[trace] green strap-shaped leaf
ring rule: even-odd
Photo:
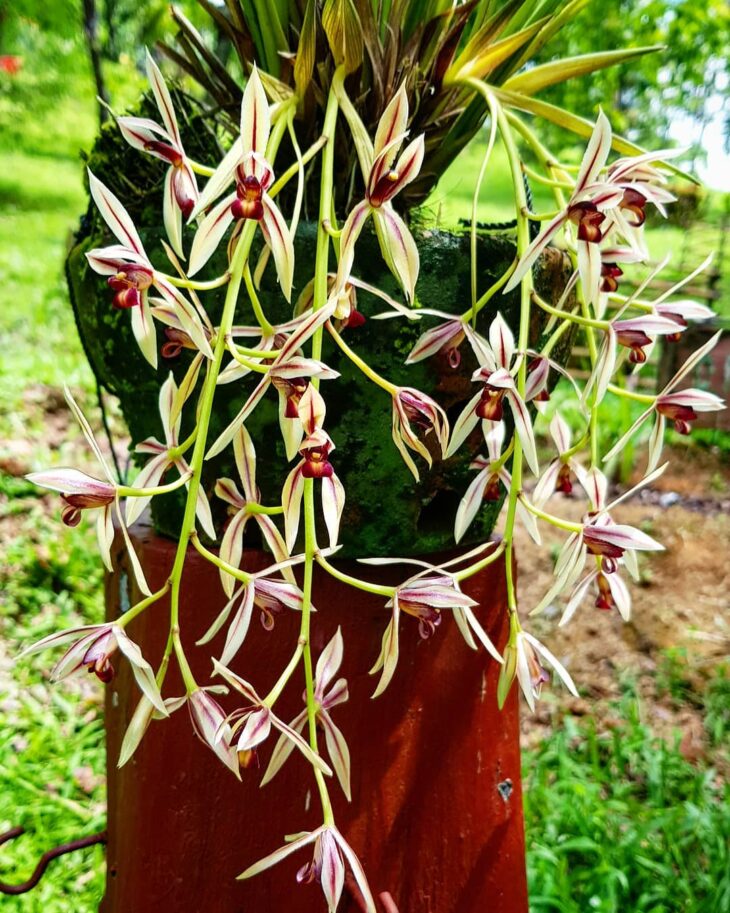
[[[471,43],[466,48],[448,70],[444,79],[444,85],[471,78],[484,79],[498,66],[518,51],[535,36],[544,23],[540,21],[510,36],[492,44],[480,52],[472,55],[469,51]]]
[[[335,60],[336,66],[344,65],[345,72],[349,73],[355,71],[363,62],[363,38],[360,20],[352,0],[326,0],[322,12],[322,24]]]
[[[533,68],[509,78],[503,85],[503,89],[526,95],[532,95],[550,86],[625,62],[639,56],[661,50],[663,46],[656,45],[643,47],[594,53],[553,61]]]
[[[303,98],[311,80],[314,67],[316,51],[316,0],[308,0],[305,10],[294,65],[294,76],[297,94],[299,98]]]
[[[506,107],[524,111],[543,118],[587,139],[592,135],[595,125],[592,121],[576,115],[562,108],[526,95],[491,86],[490,89]],[[612,149],[623,155],[643,155],[648,151],[615,133],[612,138]],[[662,166],[676,175],[697,184],[701,183],[695,177],[668,162],[663,162]]]

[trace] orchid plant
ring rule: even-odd
[[[623,570],[636,577],[638,552],[662,549],[657,541],[613,517],[618,503],[658,476],[666,420],[686,434],[699,412],[723,408],[716,395],[681,385],[718,340],[715,336],[694,354],[658,395],[635,392],[616,380],[627,366],[639,371],[657,338],[672,339],[712,312],[693,302],[673,302],[683,282],[658,297],[621,290],[621,264],[646,261],[645,215],[672,202],[665,171],[676,150],[645,153],[613,135],[607,115],[599,113],[577,171],[547,150],[517,110],[550,116],[585,134],[586,122],[534,100],[533,92],[559,78],[555,65],[521,68],[557,28],[556,20],[517,12],[546,4],[431,3],[437,35],[425,61],[437,100],[414,111],[415,77],[395,82],[373,66],[372,104],[348,86],[366,40],[381,63],[392,58],[387,21],[368,26],[379,4],[309,1],[304,7],[295,62],[266,45],[260,55],[268,73],[251,64],[240,102],[237,136],[220,162],[200,163],[186,156],[171,94],[150,54],[146,66],[161,121],[121,116],[118,126],[131,145],[167,165],[163,206],[169,273],[153,267],[126,207],[94,174],[88,174],[91,194],[116,243],[88,253],[88,267],[107,278],[111,306],[128,310],[138,345],[151,366],[187,350],[192,353],[184,380],[165,379],[160,391],[161,434],[136,446],[151,457],[130,487],[116,482],[87,421],[68,391],[69,404],[100,464],[100,479],[63,467],[31,474],[32,482],[62,494],[62,521],[74,526],[85,511],[98,511],[99,544],[107,567],[115,517],[143,598],[113,622],[51,635],[28,648],[26,654],[70,644],[53,672],[60,679],[83,667],[109,682],[116,653],[131,663],[142,696],[124,739],[120,764],[131,758],[151,721],[187,705],[194,731],[238,778],[273,734],[277,739],[262,781],[270,781],[295,749],[309,762],[321,802],[322,824],[247,867],[241,877],[250,878],[303,848],[313,853],[297,880],[320,882],[329,911],[336,910],[348,867],[367,911],[376,910],[363,868],[337,828],[330,793],[337,785],[350,799],[350,751],[336,720],[348,698],[347,681],[337,675],[346,647],[340,629],[317,658],[311,656],[312,582],[315,570],[379,597],[390,614],[372,670],[379,698],[397,677],[400,638],[439,637],[439,625],[455,623],[468,646],[501,666],[497,699],[501,706],[516,681],[532,709],[551,668],[573,694],[578,693],[568,671],[524,626],[526,616],[564,598],[563,625],[586,601],[629,618],[631,601]],[[327,363],[327,344],[340,350],[392,403],[392,441],[416,479],[421,467],[472,447],[475,471],[454,518],[455,540],[462,538],[485,502],[506,498],[502,536],[441,565],[407,563],[401,584],[390,587],[343,573],[335,562],[346,490],[337,473],[337,432],[327,422],[327,389],[339,376]],[[513,261],[498,282],[482,292],[474,262],[471,305],[459,316],[419,306],[419,247],[397,204],[411,191],[422,193],[451,150],[454,155],[488,115],[490,126],[480,184],[498,135],[509,159],[515,200],[516,247]],[[454,371],[468,348],[478,365],[472,376],[475,392],[451,428],[443,406],[416,388],[397,385],[374,370],[357,347],[358,242],[369,222],[378,236],[384,260],[402,289],[403,302],[382,293],[390,318],[422,322],[423,332],[405,361],[408,365],[443,354]],[[187,658],[191,636],[180,624],[181,575],[191,547],[218,569],[227,604],[198,646],[225,630],[224,650],[214,658],[213,683],[196,681]],[[186,497],[174,566],[163,588],[151,593],[126,528],[153,498],[180,488]],[[315,271],[286,323],[272,324],[258,297],[253,245],[259,231],[285,301],[292,300],[296,235],[304,190],[318,199]],[[268,630],[278,612],[298,612],[301,631],[290,660],[265,696],[229,668],[249,632],[255,607]],[[541,468],[532,425],[564,370],[553,355],[562,337],[583,333],[591,362],[590,378],[581,385],[569,377],[584,426],[575,443],[559,413],[550,422],[556,454]],[[537,607],[520,607],[513,572],[515,522],[518,517],[538,543],[541,524],[566,532],[552,586]],[[266,397],[278,402],[282,438],[291,467],[276,504],[263,504],[256,480],[257,451],[248,420]],[[492,643],[461,583],[498,560],[506,571],[510,635],[501,651]],[[648,420],[654,421],[646,474],[632,491],[610,502],[604,463]],[[168,646],[155,672],[125,631],[133,620],[165,597],[170,605]],[[239,479],[219,478],[212,494],[228,505],[230,518],[216,552],[203,543],[217,536],[201,477],[205,462],[228,448],[233,449]],[[599,410],[606,397],[638,400],[646,410],[606,455],[599,451]],[[572,273],[558,305],[549,304],[534,288],[532,267],[548,245],[560,244]],[[240,383],[245,404],[215,441],[208,435],[220,383]],[[247,523],[258,525],[273,561],[257,574],[243,570],[243,533]],[[336,167],[344,136],[357,161],[343,225]],[[556,489],[582,497],[586,514],[579,524],[546,511],[547,500]],[[304,684],[304,709],[288,723],[276,714],[277,700],[300,677]],[[556,200],[553,212],[532,213],[525,190],[524,174],[548,187]],[[415,3],[396,5],[404,16],[397,40],[422,49]],[[503,316],[500,296],[519,288],[519,326],[516,338]],[[194,278],[224,244],[228,266],[222,276],[204,281]],[[573,62],[573,73],[584,73],[639,52],[632,51]],[[325,29],[331,75],[313,69],[317,32]],[[204,305],[207,290],[226,288],[224,311],[215,322]],[[181,669],[185,695],[166,695],[165,678],[171,661]],[[241,708],[227,716],[214,696],[226,687],[241,699]],[[313,106],[324,112],[322,122],[309,118],[298,142],[296,118]],[[530,327],[540,313],[547,328],[538,351]],[[194,431],[180,441],[181,415],[195,414]],[[295,157],[276,177],[285,138]],[[351,40],[369,9],[358,52]],[[305,182],[306,164],[317,160],[316,181]],[[243,330],[233,323],[239,312],[254,323]],[[336,273],[327,272],[331,248],[337,257]],[[531,240],[530,221],[545,225]],[[157,328],[165,328],[166,342],[159,347]]]

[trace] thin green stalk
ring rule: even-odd
[[[225,340],[232,325],[244,268],[246,264],[257,225],[249,220],[245,225],[234,253],[231,265],[231,280],[227,290],[223,313],[212,360],[209,364],[199,402],[198,428],[193,452],[189,463],[192,473],[189,483],[187,499],[175,558],[170,576],[170,622],[173,646],[188,693],[198,688],[187,661],[180,639],[179,616],[179,600],[181,580],[189,539],[195,527],[196,504],[207,443],[207,437],[216,385],[226,347]]]
[[[379,585],[352,576],[340,571],[327,561],[320,553],[315,556],[316,562],[332,577],[355,588],[377,595],[383,596],[387,598],[392,598],[396,591],[395,587]]]
[[[117,493],[120,497],[146,497],[169,493],[178,489],[184,485],[189,481],[189,476],[183,475],[173,482],[163,485],[147,488],[137,488],[126,486],[118,486]]]

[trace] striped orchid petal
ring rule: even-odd
[[[539,467],[536,448],[530,415],[524,402],[515,390],[508,389],[506,395],[514,419],[515,429],[521,443],[525,458],[532,472],[537,476],[539,475]]]
[[[345,858],[349,866],[354,879],[361,896],[364,913],[376,913],[375,903],[373,898],[363,869],[356,855],[344,838],[336,828],[332,828],[334,835]]]
[[[152,89],[161,118],[169,135],[180,146],[181,140],[174,108],[170,94],[163,76],[148,49],[146,55],[146,70],[149,82]]]
[[[272,252],[281,289],[287,301],[291,300],[294,266],[294,248],[290,231],[281,213],[278,208],[268,195],[264,193],[262,197],[263,217],[261,224],[264,237]]]
[[[321,864],[320,881],[323,893],[330,911],[336,911],[344,888],[345,868],[337,843],[330,829],[325,827],[320,838],[320,852]]]
[[[237,754],[235,749],[231,744],[232,733],[226,721],[225,715],[219,704],[204,689],[197,689],[188,696],[188,706],[194,730],[200,739],[210,747],[223,763],[240,779],[240,772]]]
[[[321,697],[330,684],[341,667],[344,653],[344,643],[340,626],[327,644],[318,659],[315,670],[316,687],[317,693]]]
[[[565,211],[560,213],[551,220],[526,249],[510,278],[504,288],[503,293],[505,294],[515,289],[535,263],[542,252],[557,235],[569,217]]]
[[[460,502],[456,513],[454,533],[455,542],[459,542],[475,518],[483,502],[484,491],[490,472],[488,467],[480,472],[471,482]]]
[[[348,216],[343,226],[340,238],[340,254],[337,275],[334,286],[333,295],[343,288],[348,280],[354,261],[355,245],[365,224],[372,210],[367,201],[363,201],[354,207]]]
[[[199,271],[207,262],[217,247],[226,231],[233,221],[231,206],[236,198],[236,193],[234,192],[223,199],[207,214],[201,223],[193,239],[189,259],[188,275],[192,276]]]
[[[282,492],[282,504],[284,508],[285,532],[285,541],[288,551],[291,552],[296,541],[300,520],[301,504],[304,488],[304,477],[302,473],[304,460],[291,471],[286,480]]]
[[[415,287],[419,270],[419,254],[413,236],[403,220],[389,204],[384,205],[372,211],[382,252],[386,262],[403,289],[409,301],[414,301]]]
[[[333,721],[327,711],[323,711],[318,714],[318,718],[324,730],[327,750],[332,766],[347,800],[351,802],[350,771],[350,756],[348,746],[343,734]]]
[[[452,429],[451,436],[445,456],[448,458],[454,455],[466,439],[478,425],[479,419],[476,410],[481,398],[481,391],[475,394],[461,413]]]
[[[146,260],[146,254],[140,238],[131,218],[125,208],[115,195],[87,168],[90,192],[99,211],[109,228],[122,245],[133,250]]]
[[[169,465],[169,459],[166,452],[155,457],[146,464],[140,471],[131,484],[131,487],[140,489],[153,488],[159,485]],[[152,499],[152,495],[141,497],[127,497],[125,504],[125,517],[128,525],[134,524],[144,511]]]
[[[117,123],[124,138],[132,147],[145,152],[169,164],[171,156],[164,150],[159,150],[150,145],[160,143],[160,138],[168,139],[166,131],[153,121],[147,118],[128,116],[117,118]]]
[[[254,64],[243,95],[241,109],[241,138],[243,150],[264,155],[266,151],[271,125],[269,105],[263,85],[256,66]]]
[[[497,366],[506,369],[510,368],[515,348],[514,341],[514,337],[502,314],[498,313],[492,322],[489,329],[489,342],[496,361]]]
[[[612,132],[610,122],[601,109],[598,116],[595,127],[592,133],[584,154],[578,174],[576,178],[575,195],[579,194],[590,184],[594,183],[606,163],[612,145]]]
[[[392,617],[383,635],[380,654],[369,674],[375,674],[381,670],[381,675],[375,691],[371,697],[375,698],[383,693],[392,679],[397,666],[399,653],[398,630],[400,618],[400,608],[397,592],[392,601]]]
[[[385,109],[378,124],[373,144],[373,153],[374,157],[380,156],[386,148],[390,148],[395,138],[401,138],[405,135],[408,121],[409,109],[405,83],[402,83],[398,90]],[[397,154],[397,149],[395,149],[386,168],[390,167]]]
[[[131,309],[131,325],[134,336],[144,357],[153,368],[157,368],[158,359],[156,331],[149,302],[146,293],[143,293],[140,305]]]
[[[459,317],[439,325],[427,331],[418,339],[406,360],[405,364],[414,364],[431,356],[442,350],[452,350],[465,336],[463,323]]]
[[[340,523],[345,501],[345,489],[338,477],[334,473],[329,477],[321,478],[321,485],[322,509],[326,527],[328,532],[330,547],[334,548],[338,544]]]
[[[239,136],[230,148],[201,192],[188,220],[188,224],[195,220],[201,213],[206,211],[212,204],[228,187],[234,180],[236,169],[243,157],[243,146]]]
[[[226,527],[220,546],[220,556],[222,560],[232,567],[239,568],[243,553],[243,535],[249,516],[243,508],[235,514]],[[231,597],[238,580],[221,568],[220,573],[222,586],[227,596]],[[216,485],[216,492],[220,497],[226,483],[231,480],[219,480]],[[220,488],[222,482],[225,485]]]

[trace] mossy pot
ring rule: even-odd
[[[452,459],[435,460],[431,469],[419,456],[420,481],[415,481],[391,440],[392,398],[360,373],[325,334],[323,360],[342,377],[321,383],[327,406],[326,428],[337,447],[330,458],[347,494],[341,531],[342,557],[427,554],[453,547],[453,526],[457,505],[473,476],[469,463],[484,447],[480,428]],[[80,228],[67,260],[67,277],[78,328],[89,362],[102,387],[118,397],[133,445],[150,436],[161,436],[158,402],[159,388],[171,370],[179,383],[194,353],[186,349],[175,359],[160,358],[156,372],[137,349],[127,312],[114,309],[106,282],[88,267],[85,252],[113,241],[91,208]],[[344,331],[348,343],[379,373],[397,385],[414,387],[437,399],[453,422],[475,390],[470,378],[477,365],[466,343],[461,345],[462,362],[455,370],[441,353],[415,365],[403,364],[419,335],[434,324],[434,318],[377,320],[372,317],[389,309],[383,300],[358,289],[358,308],[367,318],[363,326]],[[421,259],[415,305],[456,314],[465,312],[471,302],[470,235],[413,228]],[[257,478],[263,504],[280,504],[282,483],[290,470],[279,429],[278,396],[272,388],[246,423],[257,449]],[[149,256],[158,268],[170,271],[160,245],[164,227],[152,221],[154,210],[148,202],[160,200],[163,172],[136,158],[135,183],[147,191],[136,195],[137,205],[129,207]],[[484,291],[502,275],[515,258],[515,242],[510,233],[480,232],[477,241],[477,286]],[[365,231],[358,243],[354,271],[358,278],[402,301],[401,293],[382,256],[375,234]],[[128,153],[105,129],[91,157],[91,169],[127,203],[122,175]],[[250,375],[240,381],[217,387],[208,440],[212,442],[235,416],[260,376]],[[546,300],[554,302],[563,290],[571,269],[566,257],[555,250],[547,250],[535,268],[535,287]],[[213,496],[216,478],[237,478],[231,447],[205,464],[201,483],[210,498],[219,530],[226,521],[225,505]],[[316,223],[303,222],[296,233],[295,298],[314,274]],[[184,496],[179,492],[153,499],[152,518],[158,532],[175,538],[180,524]],[[271,263],[261,279],[260,300],[271,323],[284,323],[293,312],[279,290]],[[516,333],[519,315],[519,294],[498,295],[479,313],[477,328],[484,333],[499,310]],[[502,502],[485,502],[464,540],[466,544],[484,541],[493,531]],[[201,295],[214,324],[222,311],[225,287]],[[201,278],[217,276],[226,270],[226,249],[223,243]],[[256,322],[244,291],[238,305],[234,323],[250,325]],[[183,414],[182,440],[193,427],[193,400]],[[531,344],[538,344],[543,325],[537,315],[531,330]],[[165,342],[162,327],[158,329],[158,344]],[[255,537],[255,524],[247,525]]]

